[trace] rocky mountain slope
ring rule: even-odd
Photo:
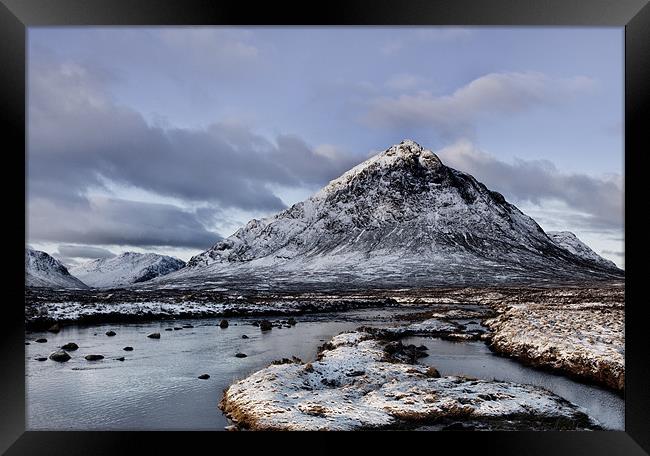
[[[127,252],[112,258],[94,260],[71,268],[71,272],[91,287],[102,288],[119,287],[144,282],[176,271],[185,266],[185,262],[176,258],[152,253],[143,254],[132,252]]]
[[[577,256],[585,260],[599,264],[606,268],[617,268],[615,263],[600,256],[580,240],[574,233],[567,231],[548,231],[547,234],[557,245]]]
[[[240,285],[244,287],[373,287],[454,284],[571,280],[622,277],[623,272],[610,264],[574,253],[553,241],[535,221],[470,175],[444,165],[435,154],[408,139],[363,162],[330,183],[311,197],[273,216],[260,220],[254,219],[232,235],[188,262],[188,267],[154,282],[171,287],[190,286]]]
[[[89,287],[77,278],[71,275],[65,266],[60,262],[45,252],[25,248],[25,285],[31,287],[62,288],[79,288],[86,289]]]

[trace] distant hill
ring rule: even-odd
[[[26,286],[33,287],[60,288],[75,288],[88,289],[87,285],[77,278],[70,274],[66,267],[60,262],[45,252],[25,248],[25,280]]]
[[[78,277],[91,287],[100,288],[120,287],[142,282],[177,271],[185,266],[185,262],[177,258],[151,253],[144,254],[132,252],[127,252],[115,257],[95,260],[71,268],[71,273]]]

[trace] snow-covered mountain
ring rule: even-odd
[[[132,252],[127,252],[112,258],[94,260],[71,268],[71,273],[78,277],[91,287],[102,288],[118,287],[147,281],[159,276],[165,275],[175,271],[185,266],[185,262],[177,258],[151,253],[144,254]]]
[[[208,286],[237,284],[255,287],[331,284],[338,286],[369,287],[507,282],[612,277],[621,277],[623,272],[614,266],[572,252],[555,244],[535,221],[470,175],[445,166],[435,154],[412,141],[406,140],[363,162],[330,183],[311,197],[273,216],[260,220],[254,219],[229,237],[191,259],[186,268],[155,281],[170,286]]]
[[[77,278],[71,275],[65,266],[60,262],[45,252],[25,248],[25,285],[31,287],[64,288],[77,288],[86,289],[89,287]]]
[[[574,233],[567,231],[548,231],[547,234],[557,245],[567,250],[573,254],[591,262],[597,263],[609,268],[617,268],[616,264],[610,260],[603,258],[580,240]]]

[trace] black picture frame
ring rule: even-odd
[[[642,247],[644,239],[632,231],[630,219],[647,205],[644,195],[630,190],[632,185],[643,182],[644,168],[638,164],[646,150],[642,146],[647,135],[643,124],[650,118],[648,83],[650,79],[650,7],[647,0],[388,0],[332,0],[316,4],[263,2],[253,5],[242,1],[166,0],[0,0],[0,51],[2,68],[0,72],[1,115],[5,142],[14,146],[3,147],[5,162],[9,161],[5,189],[10,209],[2,229],[11,236],[4,244],[8,254],[3,324],[0,330],[2,370],[0,377],[0,450],[10,454],[105,454],[128,451],[167,452],[179,444],[186,448],[201,443],[211,452],[237,440],[247,450],[281,449],[313,452],[338,451],[340,434],[310,434],[305,443],[295,444],[297,437],[279,433],[221,433],[218,440],[209,432],[43,432],[25,431],[24,305],[24,271],[19,267],[24,257],[25,219],[25,179],[26,135],[25,126],[26,104],[25,82],[26,30],[30,26],[139,25],[365,25],[608,26],[625,27],[625,208],[625,242]],[[642,291],[643,270],[636,267],[645,254],[644,248],[626,248],[626,350],[625,431],[569,432],[437,432],[434,439],[427,433],[354,433],[376,448],[404,441],[406,451],[418,451],[415,446],[435,452],[450,447],[455,452],[472,452],[526,455],[559,454],[626,454],[635,455],[650,454],[650,369],[643,315],[647,299],[634,300],[631,296]]]

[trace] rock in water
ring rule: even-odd
[[[110,330],[105,333],[107,337],[108,336],[111,337],[116,335],[116,333],[114,331]]]
[[[267,331],[272,329],[272,325],[270,321],[266,320],[262,320],[259,325],[261,330],[263,331]]]
[[[77,344],[72,342],[66,344],[61,347],[64,350],[73,351],[78,349],[79,348]]]
[[[153,333],[146,336],[149,338],[156,339],[160,339],[160,333]]]
[[[70,359],[71,359],[70,355],[65,351],[63,350],[59,350],[57,351],[52,353],[49,357],[51,360],[59,362],[66,362]]]
[[[60,326],[58,323],[53,325],[47,330],[49,332],[56,333],[60,332]]]
[[[227,328],[229,325],[228,321],[224,319],[219,323],[219,326],[222,328]]]
[[[197,377],[200,379],[209,379],[210,377],[210,375],[206,374],[201,374],[201,375]]]
[[[248,356],[244,353],[237,353],[236,352],[235,357],[240,358],[244,358]]]
[[[34,359],[37,361],[41,361],[39,362],[45,361],[48,359],[45,357],[38,357]]]
[[[88,361],[95,361],[104,359],[104,357],[103,355],[95,354],[88,354],[90,355],[86,355],[85,358]]]
[[[241,336],[242,339],[249,339],[249,337],[248,336],[244,334],[244,335]]]
[[[45,338],[40,338],[35,340],[36,343],[46,343],[47,341],[47,339]]]
[[[127,346],[122,349],[125,351],[132,351],[134,350],[133,347],[129,346]]]

